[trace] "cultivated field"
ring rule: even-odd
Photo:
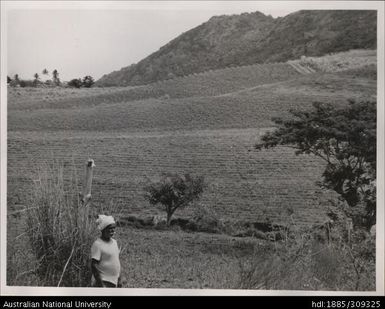
[[[339,72],[299,72],[290,64],[266,64],[214,71],[132,88],[94,88],[86,90],[60,89],[8,89],[8,212],[24,209],[28,201],[34,173],[41,164],[57,160],[68,166],[75,163],[81,183],[84,163],[88,157],[95,160],[92,204],[98,206],[112,202],[126,215],[149,216],[161,213],[143,198],[143,188],[147,181],[157,177],[162,172],[188,172],[198,175],[204,175],[208,186],[200,202],[214,211],[222,222],[264,222],[285,223],[289,212],[300,227],[324,223],[332,195],[321,190],[315,183],[321,178],[323,162],[311,156],[296,156],[291,148],[279,147],[271,150],[257,151],[253,147],[263,133],[273,129],[272,117],[287,117],[290,109],[308,109],[314,101],[345,105],[348,99],[376,99],[375,67],[366,65],[360,69],[354,68]],[[240,262],[235,250],[245,242],[252,247],[260,241],[252,238],[238,239],[222,235],[193,234],[175,231],[136,230],[131,228],[122,230],[118,236],[127,250],[124,260],[126,264],[125,273],[128,278],[128,287],[236,288],[236,279],[232,277]],[[190,218],[194,213],[192,208],[176,212],[176,216]],[[166,247],[151,251],[156,238]],[[168,275],[160,275],[155,269],[168,270]],[[17,232],[11,232],[8,238],[9,244]],[[170,265],[164,265],[168,258]],[[197,267],[204,260],[203,267]],[[178,268],[184,272],[175,273]],[[221,251],[226,246],[231,249]]]

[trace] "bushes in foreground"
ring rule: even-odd
[[[290,234],[290,237],[278,242],[265,243],[261,245],[255,246],[254,253],[239,260],[239,280],[237,288],[245,289],[282,290],[331,290],[362,291],[375,290],[375,238],[360,228],[354,232],[349,243],[344,238],[343,232],[334,230],[329,240],[321,239],[315,230],[299,231]]]
[[[47,167],[40,169],[34,182],[34,193],[27,212],[27,232],[37,263],[35,272],[42,286],[87,286],[90,282],[91,274],[89,266],[89,251],[95,234],[94,219],[88,206],[84,207],[79,199],[75,168],[71,173],[69,181],[65,181],[63,165]]]
[[[327,235],[324,230],[302,229],[295,225],[295,220],[290,220],[286,226],[277,231],[267,231],[258,233],[266,236],[262,242],[255,238],[264,238],[254,234],[244,236],[253,236],[254,252],[238,257],[238,273],[234,272],[228,287],[245,289],[284,290],[375,290],[375,238],[366,231],[358,228],[347,238],[343,219],[335,217],[333,224],[328,226]],[[67,174],[61,164],[40,169],[34,180],[35,190],[27,212],[27,231],[36,266],[33,274],[38,285],[51,286],[88,286],[90,282],[89,250],[96,233],[94,225],[95,214],[88,207],[84,207],[79,199],[76,172],[74,168]],[[228,226],[218,218],[213,210],[201,205],[195,208],[194,216],[190,220],[177,218],[170,221],[171,229],[175,231],[184,230],[217,233],[224,233]],[[155,216],[142,221],[132,218],[127,223],[143,225],[167,229],[164,216],[162,222]],[[267,236],[272,232],[279,232],[280,238]],[[194,268],[198,265],[189,265]],[[18,277],[17,270],[14,276]]]
[[[96,229],[95,220],[98,213],[113,214],[116,220],[119,216],[119,205],[115,205],[112,201],[104,205],[84,205],[81,199],[80,188],[74,163],[68,165],[63,163],[42,165],[35,173],[33,179],[33,190],[26,208],[21,215],[16,218],[18,226],[22,225],[23,234],[16,230],[17,235],[12,241],[12,245],[8,241],[7,264],[7,284],[13,285],[53,286],[74,287],[85,287],[91,284],[90,256],[90,249],[93,242],[100,232]],[[13,217],[12,212],[8,218],[8,223]],[[65,169],[64,166],[70,167]]]

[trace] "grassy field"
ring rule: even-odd
[[[373,290],[375,286],[375,272],[373,264],[362,264],[367,268],[358,278],[354,272],[354,266],[347,253],[342,251],[335,243],[329,244],[319,243],[318,241],[289,244],[285,242],[271,242],[250,237],[233,237],[225,235],[195,232],[187,233],[175,227],[167,230],[143,229],[132,227],[118,228],[115,236],[121,249],[120,257],[122,268],[123,288],[161,288],[198,289],[252,289],[269,290],[273,289],[284,290],[317,290],[332,291],[357,290],[356,282],[360,282],[358,290],[362,291]],[[35,261],[26,236],[20,233],[18,239],[8,238],[12,243],[8,249],[8,285],[30,285],[37,286],[44,285],[34,274]],[[307,238],[309,232],[301,232],[301,239]],[[18,223],[20,228],[20,219],[10,219],[11,223]]]
[[[336,72],[343,71],[347,69],[361,69],[362,67],[376,65],[377,63],[377,54],[376,50],[350,50],[350,51],[332,54],[322,57],[305,57],[300,60],[294,61],[306,66],[312,68],[317,71],[328,72]]]
[[[146,231],[134,229],[125,229],[118,235],[123,239],[122,243],[125,247],[122,256],[123,263],[128,266],[124,268],[123,275],[127,281],[126,286],[130,288],[140,287],[151,288],[188,288],[199,289],[203,288],[220,289],[237,288],[241,279],[233,275],[238,273],[239,263],[243,257],[253,252],[254,247],[263,242],[253,239],[237,239],[219,235],[200,233],[186,233],[179,231]]]
[[[286,223],[288,213],[292,213],[298,226],[308,227],[325,221],[331,194],[321,190],[316,184],[322,173],[323,163],[311,156],[296,156],[292,149],[282,147],[258,152],[253,147],[263,133],[273,128],[272,116],[286,117],[290,109],[308,109],[314,101],[345,105],[348,99],[376,99],[375,67],[371,66],[339,72],[319,72],[303,75],[287,64],[272,64],[220,70],[132,88],[52,89],[9,88],[8,95],[8,213],[24,209],[29,201],[35,171],[41,164],[57,160],[67,166],[75,163],[80,180],[84,174],[83,166],[87,158],[93,158],[96,164],[93,186],[93,205],[98,206],[112,202],[127,215],[149,216],[160,213],[143,198],[143,188],[147,181],[156,177],[162,172],[187,172],[205,176],[208,186],[201,200],[202,204],[213,210],[221,221]],[[176,230],[166,231],[121,228],[118,239],[127,250],[122,257],[128,287],[239,288],[239,271],[241,255],[248,256],[261,241],[253,238],[234,238],[229,236],[200,233],[188,233]],[[27,240],[22,234],[24,228],[15,229],[13,223],[24,219],[22,214],[9,216],[8,244],[23,242],[27,249]],[[192,217],[193,208],[175,212],[177,216]],[[14,279],[11,284],[35,284],[34,280]],[[309,289],[313,286],[292,286],[288,288]],[[24,265],[26,272],[31,265]]]
[[[27,100],[28,90],[11,89],[9,94],[8,113],[8,130],[13,131],[49,131],[100,131],[150,132],[207,129],[259,128],[270,127],[272,117],[287,115],[288,110],[293,108],[302,109],[310,108],[313,101],[328,102],[336,104],[345,104],[348,98],[361,99],[376,98],[376,76],[367,74],[376,70],[372,66],[358,72],[320,73],[299,76],[294,73],[294,79],[264,84],[258,83],[254,86],[218,89],[217,94],[211,96],[199,91],[194,95],[174,98],[179,90],[196,87],[192,81],[179,86],[179,78],[175,82],[174,94],[168,90],[169,96],[156,94],[136,95],[137,91],[144,91],[153,86],[145,86],[134,88],[119,88],[112,92],[110,88],[106,88],[105,93],[87,96],[83,95],[93,90],[74,90],[75,93],[67,97],[68,89],[57,89],[58,94],[63,91],[61,100],[42,101],[36,98],[31,101]],[[23,91],[24,100],[15,96],[15,91]],[[167,87],[172,88],[171,81],[166,81]],[[95,88],[96,94],[102,90]],[[246,77],[248,71],[242,70]],[[158,89],[165,90],[159,84]]]

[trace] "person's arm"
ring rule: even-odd
[[[121,274],[120,272],[118,279],[117,286],[118,288],[122,288],[122,285]],[[119,256],[122,251],[121,247],[119,246],[117,242],[116,243],[116,244],[118,248]],[[118,258],[120,259],[120,255]]]
[[[104,287],[104,285],[99,272],[96,266],[99,262],[100,261],[96,261],[98,260],[92,258],[91,261],[91,267],[92,273],[94,277],[96,282],[96,286],[99,287]]]
[[[91,249],[91,270],[93,275],[96,282],[96,286],[101,287],[105,286],[104,285],[102,281],[100,273],[97,267],[101,259],[101,251],[100,244],[96,241],[95,241],[92,246]]]

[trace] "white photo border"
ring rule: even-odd
[[[0,164],[1,180],[0,184],[1,236],[0,295],[32,296],[127,296],[132,295],[155,296],[159,295],[166,296],[180,295],[188,296],[271,296],[384,296],[384,234],[385,230],[384,205],[384,115],[384,1],[379,1],[1,1],[1,108],[0,112],[1,136],[1,159]],[[127,288],[117,289],[42,287],[6,286],[6,263],[7,201],[6,197],[7,189],[7,86],[6,82],[7,70],[7,40],[12,38],[7,38],[7,14],[10,10],[27,9],[35,10],[42,9],[58,10],[62,9],[97,10],[122,9],[176,9],[181,10],[188,9],[192,10],[205,8],[209,9],[218,4],[225,6],[232,2],[239,4],[243,2],[255,2],[260,9],[264,7],[279,9],[289,7],[296,10],[305,9],[315,9],[334,10],[338,9],[361,10],[377,10],[377,74],[378,78],[377,91],[377,208],[376,258],[376,291],[362,292],[324,291],[304,291],[270,290],[265,291],[247,290],[183,289],[131,289]]]

